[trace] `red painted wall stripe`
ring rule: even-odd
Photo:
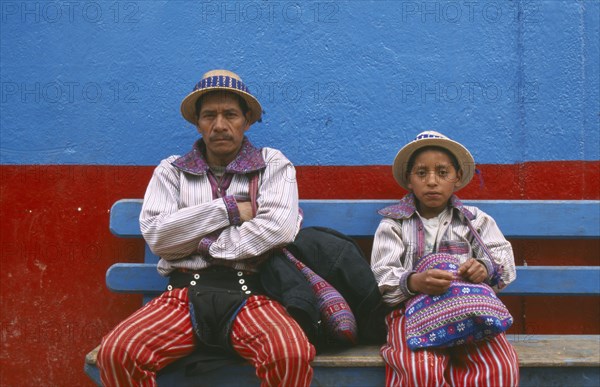
[[[467,199],[560,199],[565,200],[600,199],[600,161],[565,161],[563,162],[529,162],[513,165],[481,165],[477,167],[478,172],[469,185],[458,192],[459,197]],[[355,167],[335,166],[298,166],[297,172],[301,198],[308,199],[330,198],[347,199],[389,199],[400,198],[405,192],[393,179],[390,166],[359,166]]]
[[[84,355],[99,343],[101,336],[138,307],[142,301],[139,296],[113,294],[106,289],[104,279],[107,268],[115,262],[140,262],[143,258],[143,241],[117,238],[108,231],[109,208],[117,199],[142,197],[154,167],[108,166],[2,166],[0,170],[0,258],[2,277],[0,284],[0,379],[5,386],[36,385],[91,385],[82,370]],[[473,199],[599,199],[599,162],[577,162],[527,163],[516,165],[482,165],[473,182],[459,193],[462,198]],[[511,332],[527,334],[558,333],[599,334],[600,313],[597,298],[562,299],[557,297],[504,297],[516,320]],[[338,167],[298,166],[298,179],[301,198],[354,198],[387,199],[400,198],[404,192],[394,183],[389,166]],[[518,264],[526,258],[529,265],[599,265],[600,240],[551,241],[539,240],[513,241]],[[368,255],[372,241],[360,240],[361,245]]]

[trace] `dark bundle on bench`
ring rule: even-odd
[[[600,335],[509,335],[509,339],[518,351],[521,370],[521,385],[600,386]],[[474,205],[493,216],[507,238],[583,239],[600,237],[600,201],[495,200],[491,201],[464,201],[468,205]],[[518,266],[517,280],[500,293],[504,295],[521,296],[549,295],[556,296],[600,296],[600,266]],[[376,346],[359,346],[353,348],[320,354],[313,362],[314,372],[313,386],[384,386],[384,364]],[[300,202],[305,216],[304,226],[323,226],[333,228],[353,237],[372,237],[381,218],[376,211],[394,201],[368,200],[304,200]],[[137,264],[125,263],[114,264],[107,272],[106,282],[109,289],[116,292],[143,294],[146,301],[160,293],[166,288],[167,280],[159,275],[156,270],[158,259],[146,246],[144,263]],[[158,385],[175,386],[227,386],[260,385],[252,367],[240,361],[237,365],[228,366],[190,379],[174,367],[167,368],[159,374]],[[117,237],[141,238],[138,219],[142,200],[124,199],[115,203],[111,210],[110,229]],[[97,348],[86,355],[84,371],[100,386],[99,370],[95,367]],[[556,214],[570,221],[556,223]]]

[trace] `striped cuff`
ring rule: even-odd
[[[416,293],[411,292],[408,287],[408,280],[409,276],[416,273],[416,271],[406,271],[401,275],[399,283],[399,288],[402,294],[408,298],[412,297],[416,295]]]
[[[214,232],[209,234],[201,239],[199,243],[197,248],[197,252],[201,254],[207,258],[210,258],[210,255],[209,250],[211,246],[218,238],[220,234],[220,231],[216,231]]]
[[[488,276],[486,281],[490,286],[495,287],[499,290],[504,288],[506,285],[502,276],[504,271],[504,267],[495,263],[488,259],[478,259],[478,261],[483,263],[488,271]]]
[[[222,198],[226,207],[227,212],[230,224],[231,225],[237,226],[241,224],[241,219],[239,210],[234,195],[227,195]]]

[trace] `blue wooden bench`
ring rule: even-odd
[[[522,386],[596,386],[600,385],[600,335],[508,335],[519,355]],[[508,239],[598,239],[600,235],[600,201],[585,200],[573,201],[503,200],[465,202],[477,206],[494,217]],[[503,291],[501,295],[520,296],[600,296],[600,266],[519,266],[517,280]],[[358,346],[354,348],[319,354],[313,362],[314,372],[313,386],[384,386],[384,364],[376,346]],[[301,204],[305,217],[304,226],[324,226],[333,228],[353,237],[372,237],[380,220],[377,210],[394,202],[387,200],[302,200]],[[156,273],[158,258],[146,246],[144,263],[118,263],[109,268],[106,275],[106,282],[109,289],[115,292],[144,294],[145,301],[165,290],[167,280]],[[183,373],[167,369],[159,374],[159,386],[238,386],[259,384],[251,366],[241,361],[237,364],[192,378],[185,377]],[[111,209],[110,228],[114,235],[127,238],[141,238],[138,220],[141,207],[141,199],[124,199],[115,203]],[[86,355],[84,370],[100,386],[99,373],[96,364],[97,348]],[[556,222],[557,213],[569,222]]]

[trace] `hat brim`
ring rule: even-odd
[[[456,190],[464,187],[470,182],[474,174],[475,168],[475,163],[471,154],[464,146],[457,142],[449,139],[439,138],[428,138],[414,141],[404,146],[398,153],[394,160],[393,167],[393,176],[400,186],[410,191],[408,186],[409,182],[407,178],[407,167],[409,159],[414,152],[421,148],[429,146],[437,146],[446,149],[456,157],[462,171],[462,177],[456,186]]]
[[[255,97],[243,91],[231,88],[219,87],[209,87],[198,90],[195,90],[185,97],[181,104],[180,110],[183,117],[189,122],[196,126],[197,125],[196,104],[197,100],[205,94],[214,91],[224,91],[233,93],[238,95],[244,99],[248,105],[250,115],[249,116],[249,124],[252,124],[261,119],[262,111],[262,107]]]

